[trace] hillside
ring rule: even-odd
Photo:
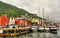
[[[20,8],[20,9],[15,6],[13,6],[11,5],[0,1],[0,15],[5,14],[6,14],[10,17],[21,17],[21,16],[26,14],[31,17],[33,18],[37,18],[42,19],[35,14],[31,14],[23,9]]]

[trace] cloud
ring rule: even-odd
[[[19,8],[25,9],[26,10],[31,13],[36,14],[41,17],[43,17],[42,8],[44,8],[44,18],[48,19],[49,18],[51,20],[59,22],[60,18],[60,0],[0,0],[2,1],[10,4],[18,7]],[[49,17],[48,18],[48,16],[49,16]]]

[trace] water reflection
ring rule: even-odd
[[[60,34],[58,32],[58,34],[46,33],[42,33],[34,32],[29,34],[23,35],[22,35],[14,37],[0,37],[1,38],[60,38]]]

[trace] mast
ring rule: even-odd
[[[44,19],[44,8],[42,8],[42,13]]]
[[[38,9],[37,8],[38,11],[39,16],[40,14],[40,5],[39,0],[37,0],[38,5],[37,3]]]
[[[43,21],[44,23],[44,8],[42,8],[42,26],[44,26]]]
[[[49,18],[49,13],[47,13],[47,20],[49,20],[50,16]]]

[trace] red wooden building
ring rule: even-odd
[[[15,18],[15,24],[17,24],[21,27],[27,26],[31,26],[32,24],[33,23],[27,20],[23,19],[20,20]]]
[[[7,16],[0,16],[0,26],[4,26],[9,24],[9,17]]]

